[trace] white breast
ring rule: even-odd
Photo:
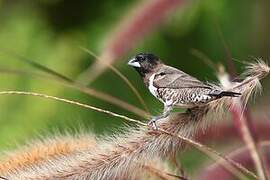
[[[153,96],[157,97],[157,89],[153,84],[154,79],[156,74],[154,72],[154,74],[150,76],[149,80],[149,84],[148,88],[152,95],[155,95]]]

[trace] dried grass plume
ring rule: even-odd
[[[178,113],[174,114],[165,120],[159,122],[160,131],[154,131],[139,124],[134,127],[129,126],[125,128],[123,133],[118,133],[111,136],[100,139],[94,148],[83,149],[74,153],[61,155],[39,163],[35,163],[23,168],[16,168],[6,172],[2,175],[9,179],[15,180],[20,179],[34,180],[43,179],[135,179],[145,171],[145,168],[152,159],[160,158],[164,160],[174,157],[176,153],[182,150],[186,146],[185,142],[175,136],[164,133],[165,131],[188,138],[193,138],[197,131],[208,122],[214,119],[219,120],[220,113],[227,113],[228,108],[232,107],[232,98],[228,97],[212,102],[205,106],[192,109],[184,113]],[[248,65],[248,69],[244,74],[245,76],[242,81],[233,83],[230,89],[242,94],[241,98],[246,101],[258,85],[259,80],[264,77],[269,73],[269,67],[264,63],[261,61]]]

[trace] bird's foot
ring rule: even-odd
[[[148,126],[155,130],[158,130],[158,128],[156,124],[157,118],[154,117],[152,118],[151,119],[148,123]]]

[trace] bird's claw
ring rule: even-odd
[[[157,130],[158,130],[158,128],[156,124],[157,119],[156,118],[152,118],[148,123],[148,127],[149,125],[152,129]]]

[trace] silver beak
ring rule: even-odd
[[[131,58],[133,59],[129,60],[128,65],[135,67],[141,67],[140,63],[138,62],[137,61],[135,58]]]

